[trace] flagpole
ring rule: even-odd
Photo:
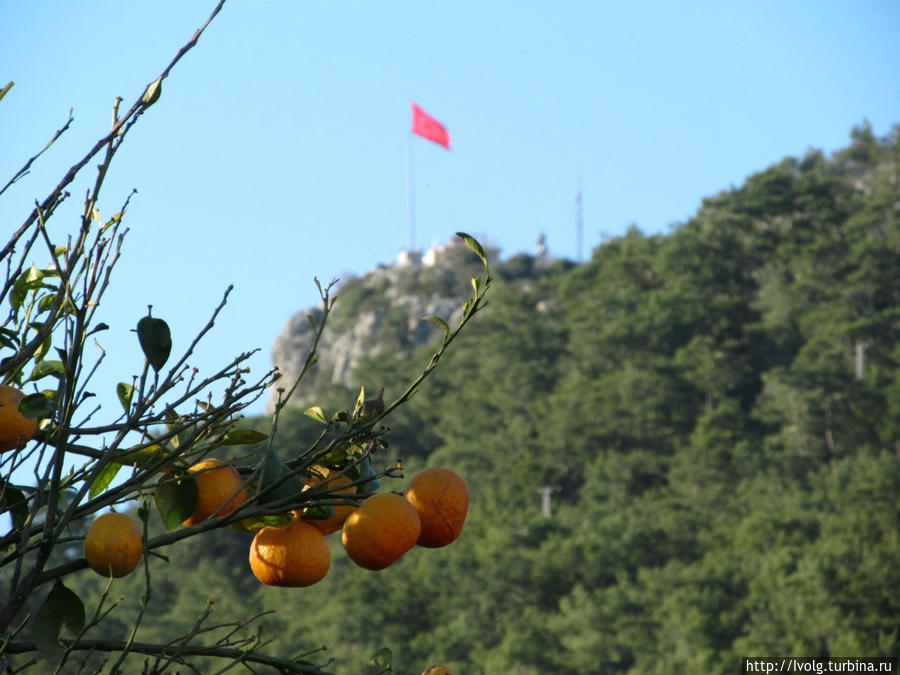
[[[408,247],[410,252],[414,251],[415,233],[414,204],[413,173],[413,135],[411,130],[407,135],[407,209],[408,231]]]

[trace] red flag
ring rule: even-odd
[[[438,144],[449,150],[450,146],[450,137],[445,127],[437,120],[426,113],[414,102],[411,103],[412,115],[411,132]]]

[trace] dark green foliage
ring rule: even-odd
[[[321,584],[296,592],[261,587],[248,574],[244,535],[212,548],[192,547],[168,567],[152,564],[170,583],[154,588],[154,605],[166,607],[158,620],[188,628],[208,595],[234,615],[275,607],[264,632],[286,656],[327,643],[338,673],[358,673],[381,647],[390,646],[394,671],[414,674],[439,661],[466,675],[506,673],[735,673],[742,655],[896,655],[900,650],[900,501],[900,226],[900,127],[888,139],[876,139],[866,127],[853,131],[852,146],[829,159],[816,152],[780,162],[735,189],[706,200],[696,216],[668,235],[646,237],[636,228],[596,249],[591,261],[578,267],[560,263],[541,274],[527,255],[497,265],[490,306],[451,350],[422,390],[392,417],[391,445],[375,457],[385,464],[402,457],[410,474],[424,463],[449,466],[468,479],[472,494],[470,515],[460,540],[442,550],[415,549],[385,572],[369,573],[349,563],[334,537],[333,568]],[[350,406],[360,385],[391,400],[431,355],[392,348],[361,364],[348,386],[328,391],[328,411]],[[282,416],[278,442],[291,445],[315,432],[317,423],[299,414]],[[381,299],[359,280],[345,288],[345,316]],[[410,279],[403,283],[428,285],[443,292],[460,278]],[[549,488],[551,513],[543,516],[540,489]],[[186,564],[204,576],[182,575]]]

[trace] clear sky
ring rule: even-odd
[[[813,147],[828,152],[847,145],[851,128],[867,119],[880,136],[900,120],[900,3],[896,0],[797,0],[738,2],[470,1],[229,0],[201,41],[164,82],[162,97],[128,137],[104,189],[103,216],[116,212],[132,188],[138,189],[125,220],[131,232],[100,317],[112,327],[98,337],[109,356],[97,384],[102,401],[143,364],[132,328],[149,305],[172,326],[176,352],[182,351],[216,306],[228,284],[236,285],[229,304],[195,363],[206,373],[242,351],[261,348],[251,366],[259,375],[270,366],[269,348],[288,317],[317,301],[313,281],[364,273],[376,264],[392,262],[407,243],[407,148],[411,99],[446,125],[453,143],[450,152],[421,138],[413,141],[417,245],[427,248],[464,229],[501,248],[503,257],[533,250],[538,233],[545,233],[551,255],[576,258],[574,192],[584,193],[584,256],[605,237],[619,235],[633,222],[647,233],[665,232],[691,216],[703,198],[742,183],[748,174]],[[40,148],[74,108],[74,126],[22,181],[0,198],[0,217],[10,233],[109,126],[113,99],[121,95],[127,108],[213,10],[213,0],[57,2],[0,0],[0,81],[17,83],[0,105],[0,185]],[[54,232],[72,231],[77,223],[78,196],[57,216]],[[70,191],[82,196],[95,176],[86,170]]]

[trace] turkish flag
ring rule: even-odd
[[[445,127],[437,120],[426,113],[414,102],[411,103],[412,115],[411,132],[438,144],[449,150],[450,146],[450,137]]]

